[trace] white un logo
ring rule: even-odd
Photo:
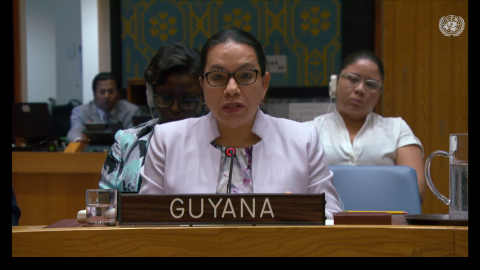
[[[451,36],[449,35],[457,36],[461,34],[464,29],[465,24],[463,18],[459,16],[451,15],[447,15],[449,16],[444,16],[440,19],[439,24],[439,28],[442,33],[446,36]]]

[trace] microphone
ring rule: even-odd
[[[235,152],[236,154],[235,148],[231,147],[227,147],[225,151],[225,154],[230,157],[231,163],[230,161],[230,166],[228,182],[227,187],[227,194],[230,194],[231,192],[231,182],[233,165],[233,161],[235,157]]]

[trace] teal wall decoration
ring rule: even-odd
[[[340,14],[341,0],[316,1],[308,0],[252,0],[248,1],[200,0],[189,1],[181,0],[121,0],[121,35],[123,88],[127,85],[127,78],[143,77],[143,71],[159,46],[172,42],[181,42],[201,50],[203,43],[212,35],[224,28],[237,27],[252,33],[263,45],[267,57],[273,55],[284,55],[286,59],[286,72],[272,73],[270,87],[294,87],[327,86],[329,81],[329,75],[334,73],[339,68],[341,60],[341,35]]]

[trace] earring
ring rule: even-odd
[[[269,114],[269,112],[266,106],[263,102],[263,99],[262,99],[260,104],[259,107],[262,112],[266,114]]]

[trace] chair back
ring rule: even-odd
[[[56,136],[61,137],[65,137],[70,129],[70,125],[71,125],[70,121],[71,113],[74,107],[82,104],[81,102],[75,99],[71,99],[67,104],[61,105],[52,105],[51,112],[52,120],[54,131]]]
[[[417,178],[416,170],[408,166],[359,166],[337,165],[331,165],[330,169],[334,174],[333,184],[337,191],[344,206],[344,210],[357,211],[365,210],[368,211],[405,211],[411,214],[422,214]]]

